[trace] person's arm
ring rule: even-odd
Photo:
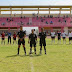
[[[19,31],[17,35],[18,39],[20,39],[19,35]]]
[[[38,38],[40,38],[40,34],[39,32]]]
[[[29,34],[28,43],[30,43],[30,36]]]

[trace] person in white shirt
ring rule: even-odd
[[[52,41],[51,44],[54,43],[55,43],[55,32],[53,30],[51,33],[51,37]]]
[[[62,36],[63,40],[63,44],[66,44],[66,35],[65,31],[63,31]]]
[[[69,44],[71,44],[72,38],[72,34],[70,30],[69,35]]]

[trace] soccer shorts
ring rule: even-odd
[[[63,37],[64,40],[66,37]]]
[[[30,40],[30,47],[36,47],[36,42],[31,42]]]
[[[58,37],[58,40],[61,40],[61,37]]]
[[[41,45],[46,46],[46,41],[40,41],[40,46],[43,46]]]
[[[5,38],[2,38],[2,40],[5,40]]]
[[[13,40],[16,40],[16,38],[13,38]]]
[[[55,39],[55,35],[54,37],[50,37],[53,39]]]
[[[20,44],[25,45],[25,42],[24,38],[21,42],[19,38],[18,43],[18,45],[22,45]]]

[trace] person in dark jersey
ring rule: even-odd
[[[22,26],[20,26],[20,30],[17,35],[18,37],[18,51],[17,55],[19,55],[19,52],[21,44],[23,45],[23,48],[26,56],[26,52],[25,43],[25,36],[26,34],[23,30]]]
[[[46,53],[46,39],[45,41],[46,35],[46,31],[45,33],[43,28],[41,28],[41,32],[39,33],[40,43],[40,55],[42,52],[42,44],[44,47],[45,55]]]
[[[58,40],[58,45],[60,43],[61,45],[61,32],[59,30],[57,34]]]
[[[36,48],[37,36],[38,35],[34,34],[34,29],[32,29],[31,32],[31,34],[29,34],[29,38],[28,43],[30,43],[30,54],[32,54],[32,47],[34,47],[34,51],[36,55]]]

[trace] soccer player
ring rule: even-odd
[[[26,52],[25,43],[25,36],[26,34],[23,30],[22,26],[20,26],[20,30],[17,35],[18,37],[18,54],[16,55],[19,55],[19,52],[21,44],[22,44],[24,49],[25,54],[26,56]]]
[[[30,43],[30,54],[32,54],[32,48],[34,45],[34,51],[36,55],[36,48],[37,36],[38,35],[34,34],[34,29],[32,29],[31,32],[31,34],[29,34],[29,38],[28,43]]]
[[[44,32],[44,28],[41,28],[41,32],[39,33],[40,43],[40,55],[42,52],[42,44],[44,47],[45,55],[46,53],[46,39],[45,41],[46,36],[46,32]]]
[[[51,33],[51,37],[52,41],[51,44],[54,43],[55,43],[55,32],[53,30]]]
[[[62,36],[63,40],[63,44],[66,44],[66,35],[65,31],[63,31]]]
[[[4,42],[5,45],[5,33],[3,31],[1,35],[2,39],[1,44]]]
[[[10,40],[10,45],[11,43],[11,32],[9,30],[8,35],[8,45]]]
[[[72,34],[70,30],[69,35],[69,44],[71,44],[72,38]]]
[[[16,32],[14,30],[13,39],[13,45],[15,41],[17,44],[16,40]]]
[[[58,45],[60,43],[61,45],[61,32],[59,30],[57,34],[58,38]]]

